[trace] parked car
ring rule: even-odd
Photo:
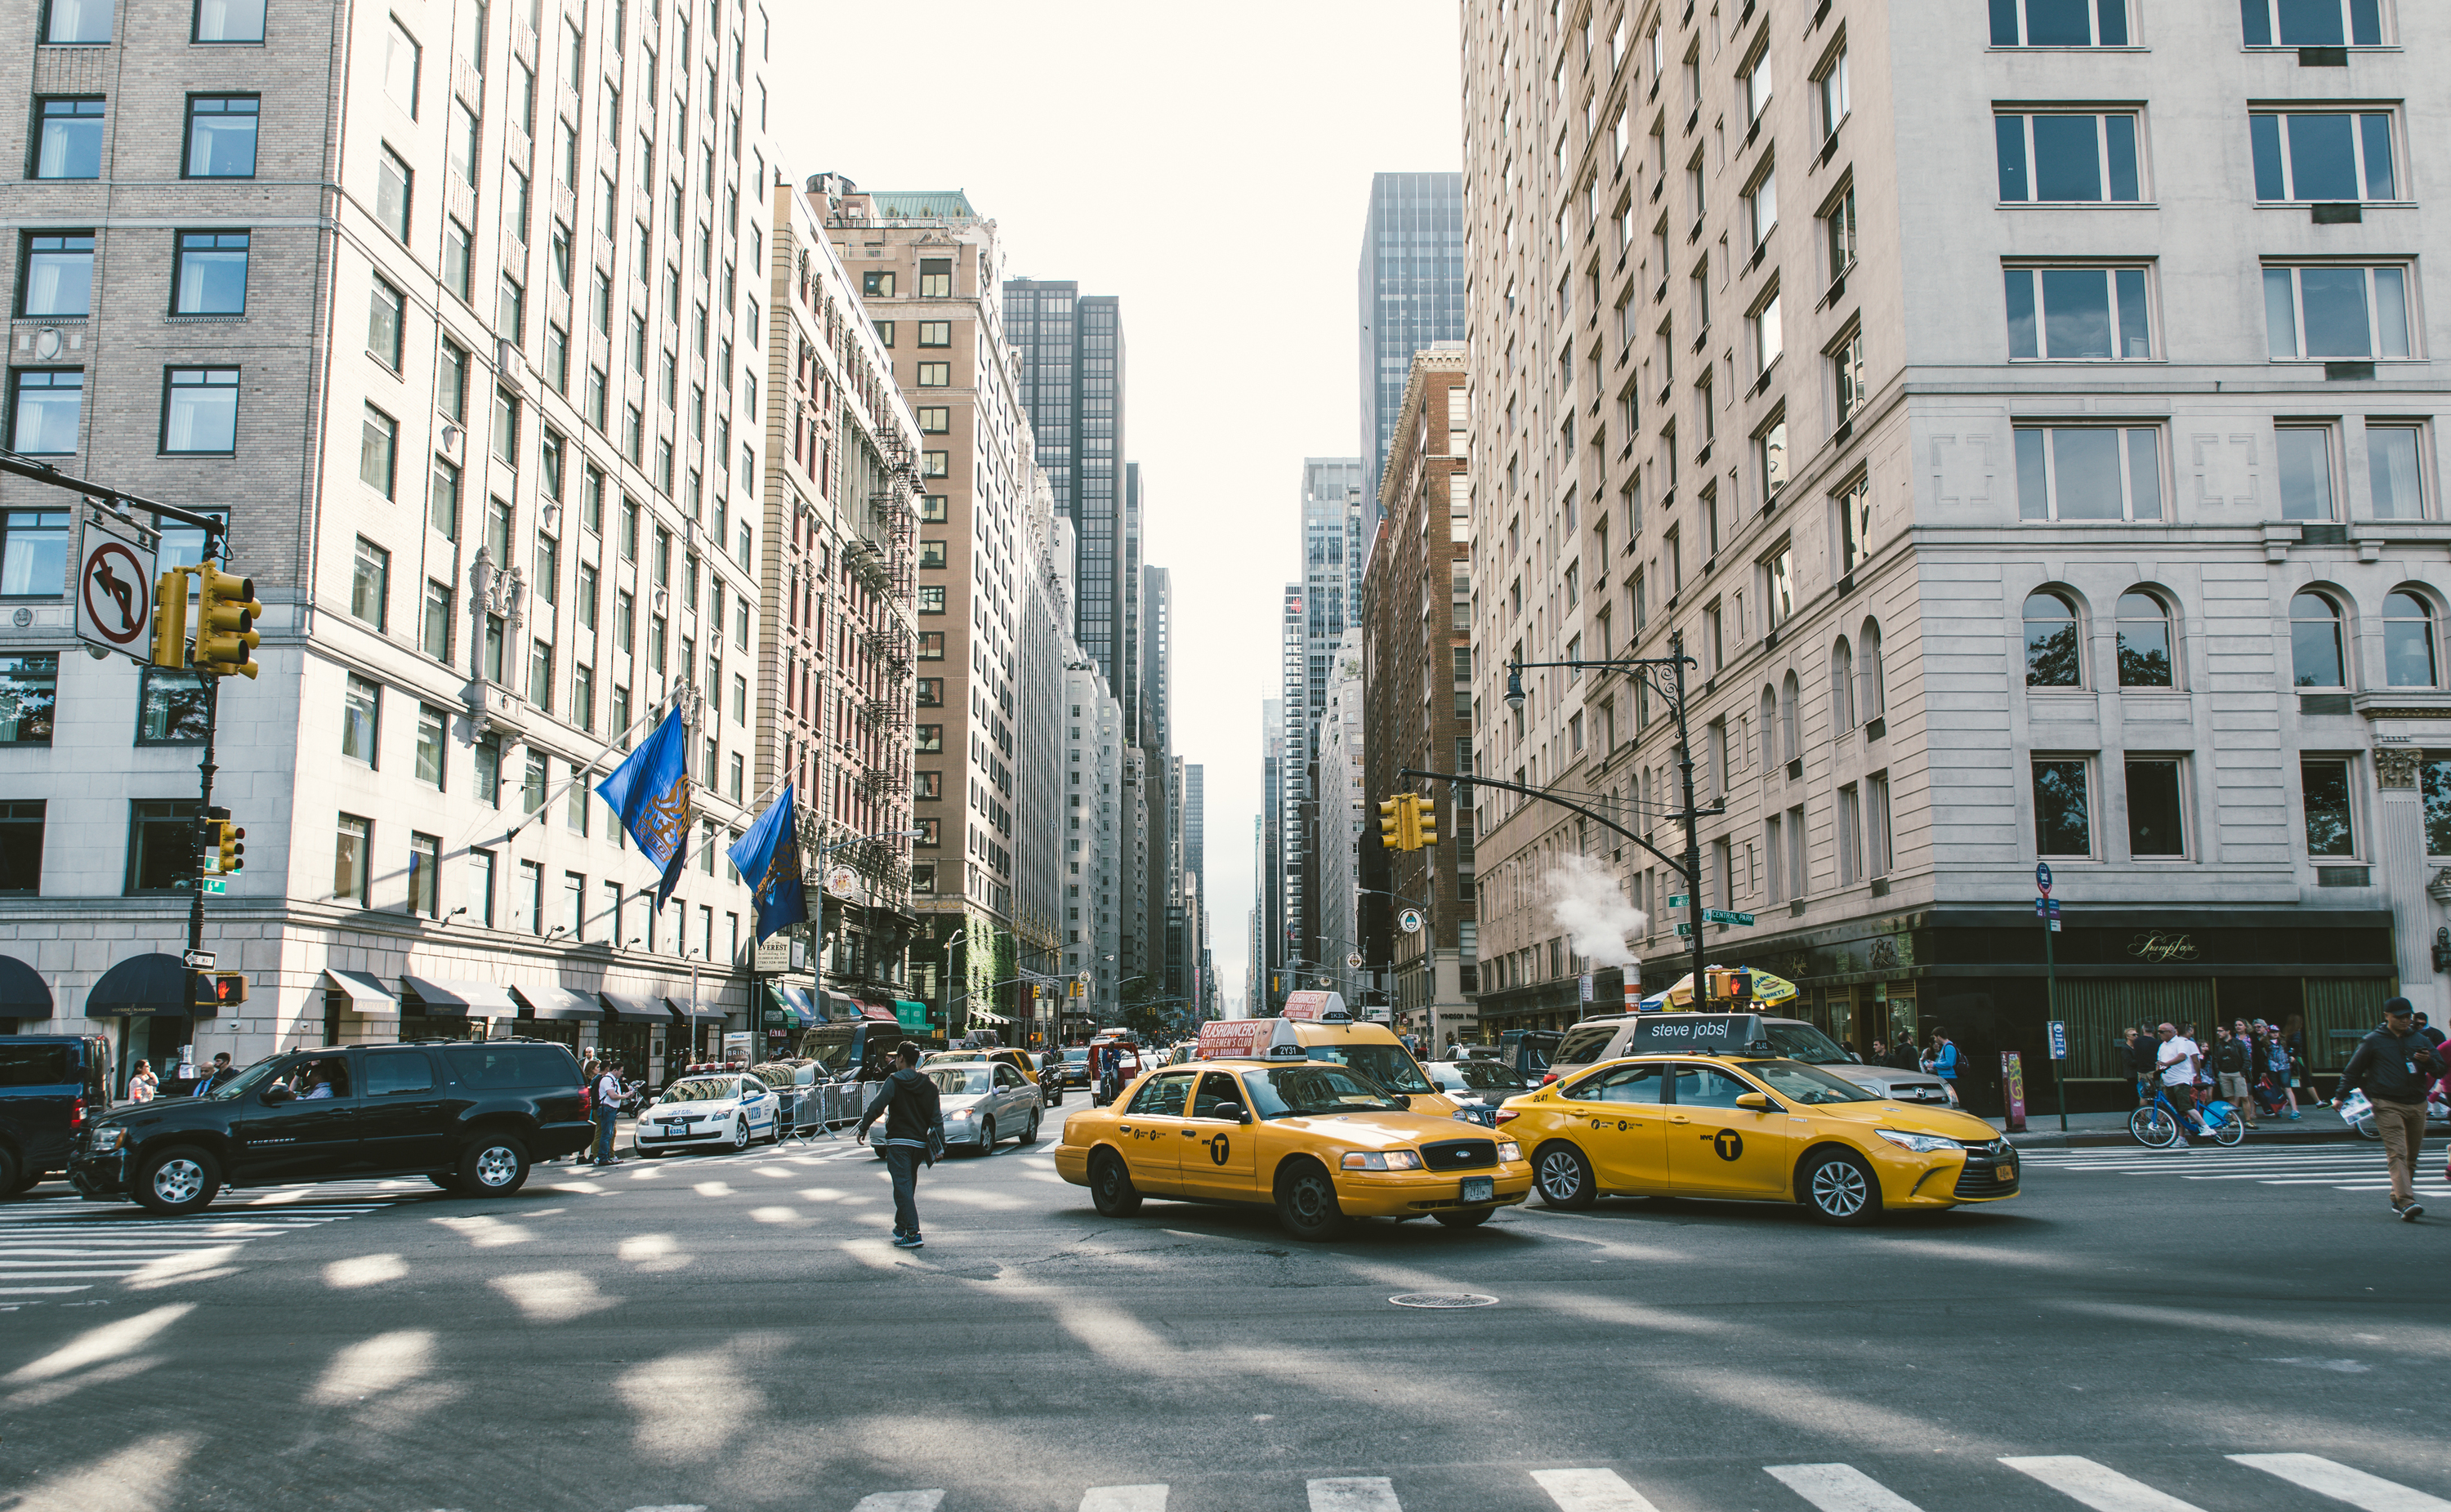
[[[761,1077],[737,1071],[684,1077],[671,1085],[643,1110],[634,1127],[634,1148],[640,1156],[654,1157],[691,1148],[743,1149],[756,1140],[779,1141],[782,1126],[777,1118],[782,1098]]]
[[[937,1088],[948,1148],[967,1147],[972,1153],[984,1155],[1000,1140],[1011,1136],[1024,1146],[1038,1143],[1041,1118],[1040,1089],[1011,1066],[1002,1062],[938,1063],[922,1069]],[[878,1159],[884,1157],[880,1142]]]
[[[830,1079],[823,1067],[814,1060],[798,1057],[787,1057],[752,1066],[749,1072],[763,1081],[777,1096],[776,1124],[782,1133],[821,1127],[826,1121],[826,1095],[823,1085]]]
[[[1060,1071],[1042,1067],[1029,1051],[1013,1048],[997,1047],[986,1049],[955,1050],[931,1052],[922,1057],[922,1069],[943,1064],[966,1062],[988,1062],[1011,1066],[1027,1080],[1040,1088],[1044,1106],[1055,1106],[1062,1102],[1062,1081]]]
[[[1422,1062],[1422,1070],[1440,1091],[1458,1105],[1453,1117],[1492,1128],[1496,1127],[1498,1107],[1507,1099],[1534,1090],[1531,1084],[1500,1061],[1483,1058],[1469,1058],[1454,1062]]]
[[[69,1153],[69,1178],[90,1200],[128,1197],[158,1214],[178,1215],[203,1210],[223,1189],[349,1177],[426,1175],[440,1187],[476,1196],[506,1196],[521,1188],[534,1162],[579,1152],[593,1138],[579,1066],[567,1047],[549,1041],[440,1041],[326,1048],[265,1057],[200,1097],[132,1104],[88,1122]]]
[[[91,1119],[109,1110],[109,1055],[107,1041],[100,1036],[54,1035],[0,1035],[0,1198],[14,1197],[69,1165],[72,1143]]]

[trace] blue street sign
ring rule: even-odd
[[[2061,1061],[2067,1058],[2066,1021],[2053,1020],[2049,1022],[2049,1058],[2054,1061]]]
[[[2048,862],[2038,862],[2035,871],[2035,878],[2038,889],[2047,897],[2052,890],[2052,874]]]

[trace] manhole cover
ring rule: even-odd
[[[1465,1293],[1425,1293],[1399,1294],[1388,1299],[1392,1305],[1404,1307],[1442,1309],[1481,1307],[1496,1305],[1500,1299],[1486,1294]]]

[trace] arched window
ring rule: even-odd
[[[2153,594],[2132,590],[2120,598],[2116,611],[2117,651],[2121,687],[2170,687],[2174,685],[2170,619],[2167,607]]]
[[[2327,598],[2315,592],[2301,592],[2292,599],[2291,626],[2293,685],[2299,687],[2345,687],[2341,619],[2338,607]]]
[[[1799,707],[1800,701],[1800,684],[1794,673],[1789,672],[1784,678],[1780,690],[1779,720],[1784,759],[1790,762],[1798,760],[1801,755]]]
[[[1860,657],[1858,713],[1866,722],[1884,717],[1886,706],[1885,680],[1881,658],[1881,635],[1876,620],[1869,618],[1862,624],[1858,638]]]
[[[1766,687],[1761,698],[1759,724],[1763,768],[1766,774],[1778,767],[1780,759],[1776,750],[1776,731],[1778,727],[1777,698],[1774,690]]]
[[[2387,595],[2383,607],[2386,685],[2398,687],[2431,687],[2437,684],[2437,660],[2432,616],[2425,600],[2403,589]]]
[[[2070,600],[2055,591],[2040,591],[2029,596],[2024,606],[2024,626],[2027,685],[2030,687],[2082,687],[2081,646],[2076,610]]]
[[[1833,654],[1831,676],[1833,734],[1844,734],[1855,728],[1854,660],[1849,640],[1843,635],[1836,641]]]

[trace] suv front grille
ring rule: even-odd
[[[1422,1147],[1422,1152],[1425,1168],[1434,1170],[1447,1170],[1497,1165],[1496,1142],[1488,1139],[1462,1139],[1430,1144]]]

